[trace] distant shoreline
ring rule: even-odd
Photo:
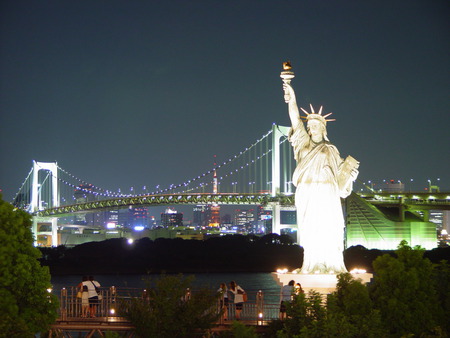
[[[51,248],[39,248],[44,256],[40,259],[41,265],[49,267],[51,275],[56,276],[70,275],[101,274],[155,274],[166,273],[170,274],[183,273],[187,274],[204,273],[268,273],[273,272],[280,268],[285,268],[291,271],[302,266],[303,249],[278,235],[271,234],[259,238],[239,235],[211,238],[206,240],[160,239],[153,241],[147,238],[137,240],[131,245],[124,239],[111,239],[99,242],[91,242],[68,248],[62,246]],[[344,252],[344,259],[346,266],[349,271],[354,268],[364,269],[368,272],[372,272],[372,262],[379,256],[387,253],[393,255],[394,251],[369,250],[361,246],[347,248]],[[424,256],[435,263],[445,260],[450,261],[450,247],[433,249],[425,252]]]

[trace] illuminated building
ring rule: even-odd
[[[206,226],[206,206],[204,205],[198,205],[193,208],[193,224],[195,225],[202,226]]]
[[[250,209],[246,210],[242,209],[236,209],[235,212],[235,219],[234,224],[237,226],[245,226],[252,223],[256,221],[256,218],[255,209]]]
[[[178,213],[177,211],[173,209],[167,208],[165,212],[166,213],[161,213],[161,225],[164,227],[171,227],[182,226],[183,224],[183,215],[182,213]]]
[[[220,206],[217,204],[211,204],[213,205],[208,205],[206,209],[207,221],[207,225],[210,227],[219,227],[220,225]]]
[[[147,228],[148,226],[148,209],[143,207],[131,207],[130,205],[131,219],[131,225],[134,229],[134,227],[138,227]]]
[[[346,247],[361,245],[368,249],[395,250],[402,240],[406,240],[411,247],[418,245],[428,250],[435,248],[437,245],[437,235],[436,226],[433,222],[426,221],[417,215],[407,211],[403,211],[398,208],[386,208],[378,207],[366,201],[353,192],[346,200],[347,221],[346,228]]]

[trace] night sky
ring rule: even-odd
[[[360,1],[186,1],[23,1],[1,1],[0,14],[0,142],[0,184],[5,200],[11,201],[31,168],[32,160],[53,161],[75,176],[105,189],[128,191],[133,186],[137,193],[144,184],[151,190],[156,186],[182,183],[212,168],[214,153],[220,163],[243,150],[265,134],[273,124],[290,125],[279,75],[283,61],[291,60],[296,76],[293,82],[299,106],[322,105],[337,121],[328,124],[328,136],[345,158],[349,153],[361,162],[359,179],[366,180],[400,179],[407,182],[413,179],[417,188],[423,189],[429,179],[450,191],[449,110],[450,69],[449,65],[450,5],[449,1]]]

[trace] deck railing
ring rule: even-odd
[[[117,288],[113,286],[107,288],[100,288],[99,294],[101,299],[97,306],[95,316],[103,319],[107,321],[117,320],[124,309],[123,307],[134,298],[147,298],[147,293],[146,289],[140,289],[123,287]],[[243,305],[243,309],[240,315],[240,320],[254,322],[255,324],[262,323],[279,318],[279,294],[267,292],[250,290],[246,290],[249,299]],[[79,290],[76,286],[61,289],[60,298],[60,305],[59,314],[60,320],[68,320],[82,317],[82,311],[81,298],[76,297]],[[226,318],[230,321],[234,320],[236,315],[232,294],[229,293],[230,302],[226,310],[228,315],[220,317],[219,324],[224,323]],[[219,313],[221,309],[220,300],[218,300],[217,306],[212,311]],[[196,293],[193,289],[191,292]]]

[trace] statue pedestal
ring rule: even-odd
[[[281,273],[273,272],[272,275],[275,280],[280,287],[288,284],[290,280],[294,280],[296,283],[300,283],[305,293],[307,293],[311,290],[314,290],[322,294],[328,294],[335,291],[337,282],[337,276],[333,274],[311,274]],[[361,273],[359,274],[351,274],[356,279],[361,279],[362,283],[369,283],[371,278],[374,276],[370,273]]]

